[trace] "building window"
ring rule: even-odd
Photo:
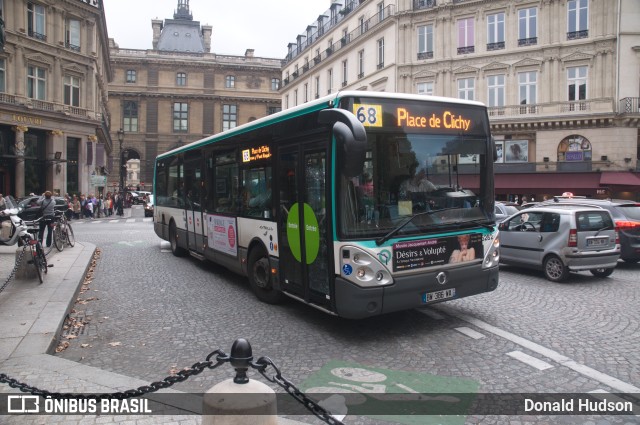
[[[422,82],[417,84],[417,93],[421,95],[433,95],[434,89],[434,83],[432,82]]]
[[[235,128],[237,125],[237,105],[223,104],[223,131]]]
[[[358,77],[359,79],[364,77],[364,50],[360,50],[358,53]]]
[[[494,50],[505,49],[505,13],[498,13],[496,14],[492,14],[487,16],[488,35],[487,40],[488,38],[487,49],[489,51]]]
[[[303,101],[304,103],[308,102],[308,85],[306,82],[303,87],[304,92],[303,93]]]
[[[130,70],[126,70],[126,77],[125,82],[128,83],[136,83],[136,70],[134,70],[128,69]]]
[[[348,62],[349,61],[346,60],[342,61],[342,87],[344,87],[347,85],[348,79]]]
[[[468,100],[474,100],[474,78],[463,78],[458,80],[458,98]]]
[[[378,14],[378,18],[379,22],[383,21],[385,17],[384,13],[385,11],[384,1],[377,4]]]
[[[327,86],[328,90],[327,91],[329,95],[333,90],[333,73],[332,69],[329,69],[327,73]]]
[[[384,38],[377,40],[377,69],[381,69],[384,68],[384,63],[385,59],[384,54]]]
[[[579,67],[571,67],[567,68],[568,96],[568,101],[573,102],[587,99],[587,66],[581,66]],[[570,110],[575,110],[577,105],[577,109],[582,110],[586,110],[586,103],[579,103],[578,105],[574,104],[569,105]]]
[[[4,58],[0,58],[0,92],[5,92],[6,90],[6,61]]]
[[[418,59],[429,59],[433,58],[433,47],[434,43],[433,36],[433,27],[432,23],[427,25],[422,25],[417,28],[418,36]]]
[[[80,99],[80,82],[79,78],[72,76],[64,76],[64,104],[66,105],[78,107],[80,106],[79,97]]]
[[[173,105],[173,132],[188,132],[188,103],[176,102]]]
[[[183,72],[178,72],[176,75],[176,85],[179,86],[186,86],[187,84],[187,74]]]
[[[316,99],[320,97],[320,78],[321,77],[317,76],[315,78],[315,97]]]
[[[458,20],[458,43],[457,54],[463,54],[472,53],[475,51],[474,42],[474,18],[467,18]]]
[[[235,77],[233,76],[226,76],[225,83],[225,87],[228,88],[235,88]]]
[[[79,52],[80,50],[80,21],[77,19],[68,18],[65,23],[65,47],[72,50]]]
[[[524,72],[518,73],[519,95],[519,101],[520,105],[535,105],[537,102],[537,72],[532,71],[530,72]],[[536,113],[536,106],[520,107],[520,113]]]
[[[133,101],[124,101],[123,106],[123,127],[122,127],[125,132],[138,132],[138,106],[137,102]]]
[[[280,79],[278,78],[272,78],[271,81],[271,90],[274,91],[278,91],[280,88]]]
[[[588,37],[588,0],[573,0],[567,2],[568,12],[568,20],[567,39],[570,40]]]
[[[537,44],[537,10],[536,6],[531,8],[521,9],[518,12],[518,46],[528,46]]]
[[[275,114],[276,113],[281,111],[282,110],[281,107],[272,106],[268,106],[267,109],[267,115]]]
[[[562,140],[558,146],[557,154],[558,162],[587,161],[592,161],[592,147],[590,141],[584,137],[576,134],[569,136]]]
[[[505,105],[505,75],[493,75],[487,77],[488,93],[488,107],[501,107]]]
[[[29,2],[27,6],[27,27],[29,36],[46,42],[45,10],[44,6]]]
[[[46,69],[35,66],[28,66],[27,85],[27,96],[30,98],[40,100],[46,100]]]

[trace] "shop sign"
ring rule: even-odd
[[[19,123],[33,125],[41,125],[44,123],[43,122],[42,118],[24,115],[12,114],[12,120]]]
[[[92,186],[106,186],[107,180],[107,176],[95,175],[91,175],[90,177],[90,181]]]

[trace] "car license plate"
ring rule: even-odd
[[[587,246],[589,247],[606,246],[608,241],[608,237],[604,237],[606,238],[597,238],[587,239]]]
[[[427,293],[422,293],[422,302],[427,303],[435,301],[439,301],[452,298],[455,296],[455,288],[451,288],[443,290]]]

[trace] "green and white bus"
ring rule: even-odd
[[[350,318],[363,318],[492,291],[498,286],[499,243],[494,213],[494,144],[491,137],[486,107],[477,102],[427,96],[353,91],[330,95],[203,139],[157,156],[155,166],[154,189],[155,195],[154,228],[157,235],[170,243],[173,254],[179,256],[189,254],[201,260],[209,260],[248,277],[253,292],[264,302],[277,303],[287,296],[334,315]]]

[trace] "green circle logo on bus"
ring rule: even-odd
[[[320,245],[320,234],[318,222],[313,210],[310,205],[303,203],[303,211],[305,226],[305,236],[306,263],[310,264],[314,262],[318,254]],[[296,203],[291,208],[288,215],[286,224],[287,228],[287,238],[292,253],[294,257],[298,262],[302,262],[302,255],[300,241],[299,207],[300,203]]]

